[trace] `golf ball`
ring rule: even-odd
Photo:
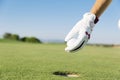
[[[118,22],[118,26],[120,29],[120,18]]]

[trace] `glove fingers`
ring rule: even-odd
[[[75,37],[75,34],[76,36],[79,32],[79,30],[81,26],[80,27],[81,21],[79,21],[68,34],[65,39],[65,41],[67,41],[74,37]]]
[[[82,48],[85,44],[87,42],[83,41],[81,44],[73,49],[69,47],[65,48],[65,51],[69,52],[73,52],[78,50]]]
[[[72,44],[70,45],[72,46],[67,46],[67,48],[65,48],[65,51],[70,52],[77,51],[77,50],[82,48],[86,43],[87,43],[88,39],[85,35],[81,37],[79,36],[77,40]]]
[[[78,29],[77,31],[74,27],[68,34],[65,39],[65,41],[67,41],[74,37],[76,34],[77,36],[78,31]]]

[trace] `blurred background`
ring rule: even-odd
[[[6,32],[8,33],[17,34],[21,37],[26,36],[34,36],[43,41],[44,42],[64,42],[64,39],[67,34],[76,23],[77,21],[81,19],[84,13],[89,12],[92,7],[93,3],[94,5],[95,0],[90,0],[92,1],[86,0],[43,0],[0,0],[0,37],[1,39]],[[120,44],[120,31],[118,27],[118,21],[120,18],[120,0],[113,0],[113,2],[112,3],[100,18],[100,20],[96,26],[93,31],[92,36],[89,42],[90,43],[96,43],[115,44]]]
[[[64,51],[65,44],[61,44],[64,40],[65,37],[72,28],[82,17],[84,13],[89,12],[93,5],[96,0],[0,0],[0,80],[120,80],[120,30],[118,27],[118,21],[120,18],[120,0],[113,0],[112,4],[108,8],[100,18],[99,22],[95,27],[88,45],[83,49],[72,54],[70,54]],[[68,78],[68,75],[77,75],[77,78]]]

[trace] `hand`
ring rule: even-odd
[[[91,33],[93,28],[95,25],[95,24],[98,20],[96,16],[94,14],[90,13],[86,13],[85,15],[84,13],[83,19],[80,20],[73,28],[68,34],[65,39],[65,40],[67,43],[67,48],[66,46],[65,51],[70,52],[76,51],[80,49],[84,46],[85,46],[85,45],[88,41],[90,38]]]

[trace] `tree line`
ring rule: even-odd
[[[4,39],[6,39],[18,41],[24,42],[37,43],[42,43],[42,41],[35,37],[25,37],[19,38],[21,37],[17,34],[5,33],[3,36]]]

